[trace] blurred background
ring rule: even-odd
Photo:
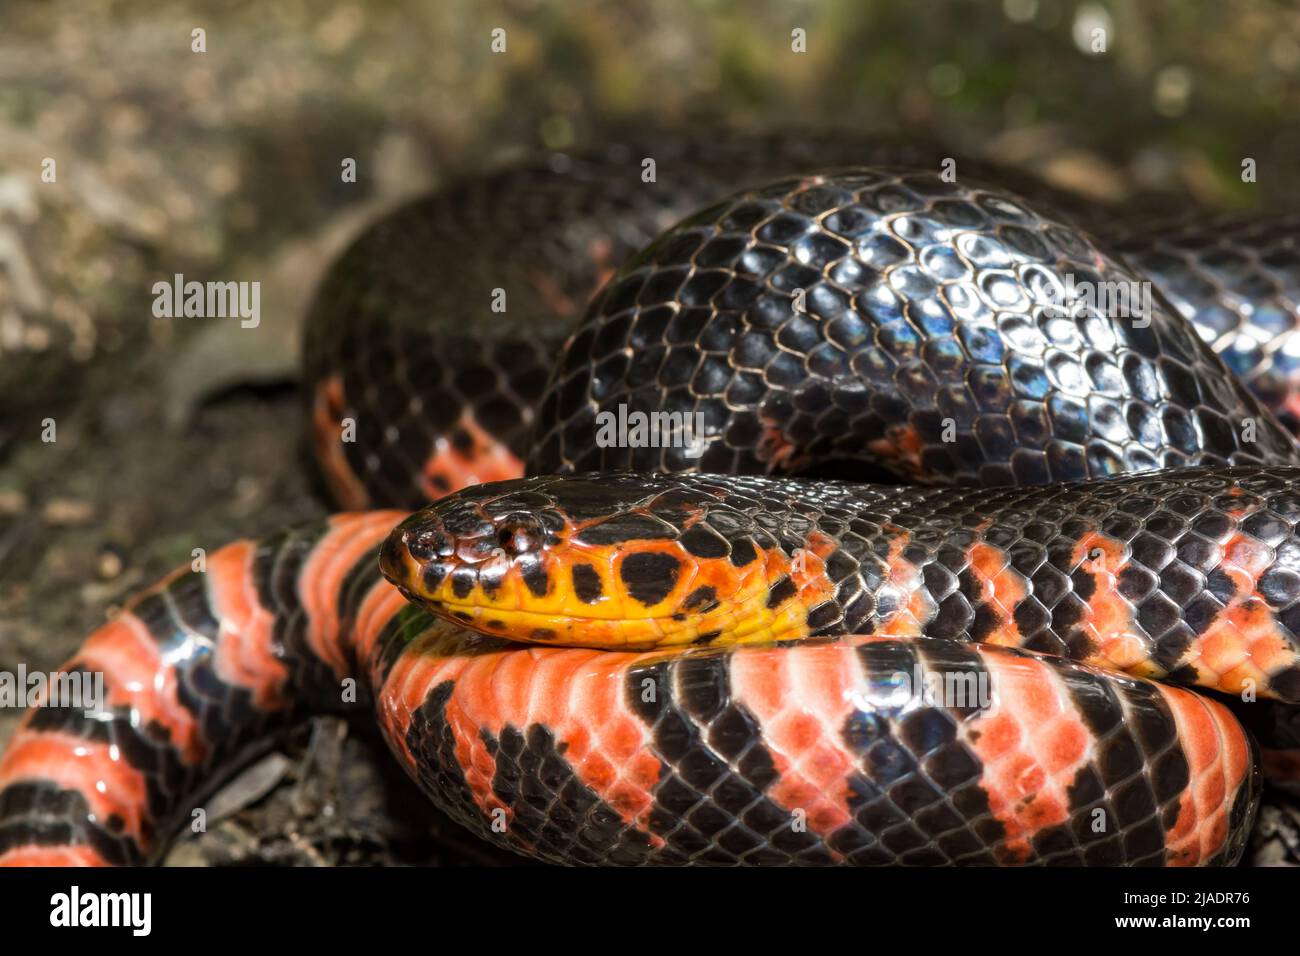
[[[608,129],[827,126],[944,140],[958,152],[1016,165],[1099,201],[1124,203],[1155,194],[1167,205],[1243,211],[1297,204],[1300,188],[1300,11],[1271,1],[1002,0],[902,3],[885,0],[636,0],[558,3],[523,0],[200,2],[3,2],[0,31],[0,669],[54,669],[123,598],[203,548],[326,512],[303,450],[301,404],[296,392],[298,326],[320,274],[349,238],[381,212],[456,175],[532,150],[596,144]],[[222,791],[207,834],[175,848],[172,863],[443,863],[500,861],[432,811],[364,730],[322,718]],[[260,281],[262,325],[245,330],[233,319],[158,319],[152,313],[152,284],[181,272],[190,280]],[[0,711],[1,744],[22,712]],[[340,162],[356,159],[357,182],[341,182]],[[1256,161],[1257,183],[1241,182],[1244,159]],[[792,51],[793,31],[804,30],[806,52]],[[504,30],[505,52],[491,51],[495,29]]]

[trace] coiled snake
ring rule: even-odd
[[[325,279],[309,322],[307,372],[316,447],[335,498],[353,512],[211,553],[204,568],[178,570],[89,637],[66,669],[104,674],[108,707],[98,715],[51,703],[30,712],[0,760],[0,864],[127,864],[157,859],[176,825],[248,746],[316,711],[349,709],[339,688],[358,676],[398,760],[441,808],[484,837],[548,861],[585,864],[1226,864],[1241,858],[1261,789],[1259,749],[1226,704],[1284,728],[1300,690],[1300,451],[1278,417],[1294,426],[1300,262],[1286,217],[1158,232],[1107,247],[1038,200],[940,173],[938,156],[910,155],[911,169],[881,167],[873,143],[798,137],[562,155],[474,179],[389,215],[356,242]],[[1285,742],[1264,752],[1270,773],[1284,778],[1294,763]],[[1078,290],[1133,290],[1123,309]]]

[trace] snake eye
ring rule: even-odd
[[[497,539],[499,545],[508,555],[516,556],[535,552],[540,549],[545,539],[545,530],[537,519],[527,514],[506,516],[498,526]]]

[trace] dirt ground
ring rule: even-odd
[[[524,149],[595,140],[604,125],[728,123],[763,127],[794,120],[894,130],[937,129],[964,150],[1022,166],[1084,193],[1117,202],[1139,189],[1186,196],[1215,209],[1263,208],[1295,200],[1300,17],[1276,10],[1179,4],[950,3],[944,16],[907,15],[908,4],[833,2],[814,9],[773,2],[583,4],[331,3],[7,3],[0,40],[0,669],[53,669],[131,593],[203,549],[329,511],[304,450],[302,406],[296,390],[298,326],[320,274],[348,238],[383,210],[466,169],[502,161]],[[297,733],[217,795],[208,833],[178,841],[167,861],[178,864],[483,864],[520,862],[474,840],[427,805],[369,729],[320,718]],[[253,330],[230,319],[160,319],[151,314],[152,284],[174,276],[262,282],[262,324]],[[1280,800],[1267,809],[1257,862],[1294,859],[1299,816]],[[1114,48],[1099,57],[1079,49],[1101,8]],[[1259,162],[1259,181],[1246,188],[1237,173],[1243,156]],[[809,53],[791,53],[791,29],[808,29]],[[22,713],[0,710],[0,745]],[[507,29],[507,52],[490,52],[491,30]],[[341,182],[340,163],[356,158],[358,182]]]

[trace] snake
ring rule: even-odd
[[[1286,730],[1300,693],[1300,340],[1300,254],[1289,214],[1124,228],[1115,213],[962,161],[953,176],[942,152],[851,136],[808,133],[658,140],[547,154],[467,177],[377,220],[333,263],[313,299],[305,338],[305,408],[326,488],[342,510],[325,519],[220,547],[141,593],[88,637],[61,673],[102,676],[105,695],[91,708],[51,695],[29,710],[0,758],[0,865],[154,864],[222,781],[286,730],[321,712],[376,719],[395,758],[438,808],[481,837],[535,859],[570,865],[1228,865],[1241,861],[1265,782],[1300,778]],[[1119,308],[1078,290],[1134,290]]]

